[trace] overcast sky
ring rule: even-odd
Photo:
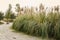
[[[41,4],[39,3],[43,3],[43,5],[45,5],[47,7],[55,6],[56,5],[60,5],[60,0],[0,0],[0,11],[6,12],[5,11],[7,10],[8,6],[8,4],[12,4],[13,8],[14,11],[14,9],[16,4],[19,3],[21,7],[29,6],[30,8],[32,6],[37,7]]]

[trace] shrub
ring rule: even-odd
[[[39,19],[38,16],[33,15],[31,16],[31,15],[28,16],[26,13],[25,15],[22,16],[21,14],[18,18],[16,18],[16,20],[14,21],[13,26],[14,29],[18,30],[18,31],[22,31],[28,34],[27,34],[36,35],[36,36],[42,36],[43,34],[45,34],[43,31],[45,31],[45,29],[44,28],[46,27],[46,24],[45,23],[43,24],[43,23],[41,23],[41,21],[38,22],[38,20],[43,20],[44,21],[43,17],[42,19]],[[40,23],[41,23],[41,26]],[[42,33],[44,33],[42,34]],[[35,18],[36,17],[36,18]],[[37,19],[36,18],[37,18]],[[42,27],[43,26],[43,27]]]
[[[48,29],[47,27],[48,31],[47,29],[48,37],[51,38],[55,38],[57,40],[59,39],[60,40],[60,25],[59,27],[60,21],[60,14],[58,13],[51,13],[46,16],[48,16],[47,21],[48,19],[47,23],[48,21]]]
[[[28,14],[21,15],[18,17],[17,17],[12,26],[12,28],[18,31],[20,31],[31,35],[38,36],[45,38],[45,37],[54,38],[57,40],[60,39],[60,24],[59,26],[60,22],[60,14],[58,13],[49,13],[48,12],[47,17],[45,13],[41,13],[37,15],[30,15],[32,14],[28,15]]]

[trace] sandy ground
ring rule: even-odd
[[[10,28],[12,24],[12,23],[8,24],[4,24],[0,25],[0,40],[42,40],[42,39],[37,37],[31,36],[21,33],[14,32],[11,28],[10,30]],[[44,38],[44,40],[45,40],[45,39]]]

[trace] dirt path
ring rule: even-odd
[[[11,22],[10,24],[6,24],[0,25],[0,40],[43,40],[41,39],[36,37],[25,35],[27,34],[13,32],[10,28],[12,24]]]

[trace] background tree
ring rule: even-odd
[[[4,16],[2,12],[0,12],[0,22],[2,20]]]
[[[21,15],[20,4],[16,4],[16,8],[15,8],[18,16],[20,13]]]
[[[10,19],[15,19],[16,17],[13,12],[10,16]]]
[[[11,12],[12,7],[10,3],[9,6],[9,7],[5,15],[6,20],[7,18],[7,23],[9,19],[10,19],[12,11]]]

